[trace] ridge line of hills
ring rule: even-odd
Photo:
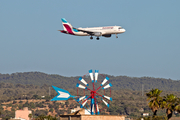
[[[23,72],[25,73],[20,73],[4,74],[0,74],[0,83],[4,83],[21,84],[29,84],[41,86],[45,84],[48,85],[52,85],[60,87],[64,89],[70,89],[68,88],[75,89],[76,87],[76,85],[79,81],[79,77],[81,76],[69,77],[65,77],[60,75],[52,74],[48,74],[40,72]],[[138,77],[118,76],[114,76],[102,74],[105,76],[107,76],[110,78],[109,81],[113,85],[112,89],[114,90],[127,89],[140,91],[142,88],[142,83],[144,86],[144,90],[148,90],[153,88],[157,88],[164,91],[180,91],[180,80],[174,80],[161,78],[145,77]],[[102,77],[100,76],[99,76],[100,78]]]

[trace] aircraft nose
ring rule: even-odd
[[[122,28],[122,32],[125,32],[127,30],[123,29]]]

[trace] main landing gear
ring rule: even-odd
[[[91,35],[90,39],[92,40],[93,38]],[[98,40],[99,40],[99,37],[95,38]]]
[[[116,38],[118,38],[117,34],[116,33]]]

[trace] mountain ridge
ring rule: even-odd
[[[0,74],[0,83],[4,83],[21,84],[31,84],[40,86],[44,85],[44,84],[57,86],[65,89],[72,88],[72,89],[76,88],[76,84],[79,82],[79,78],[80,76],[71,77],[67,77],[55,74],[48,74],[41,72],[25,72],[21,73],[3,74]],[[180,81],[178,80],[174,80],[162,78],[144,77],[137,77],[119,76],[115,76],[104,74],[102,75],[105,76],[110,77],[109,82],[111,82],[113,86],[112,89],[115,90],[125,89],[136,90],[140,91],[142,89],[142,85],[144,86],[144,90],[148,90],[154,88],[156,88],[167,91],[180,91]]]

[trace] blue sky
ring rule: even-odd
[[[33,0],[29,1],[19,0],[10,0],[6,1],[1,0],[0,3],[0,74],[36,71],[52,74],[57,74],[65,76],[81,76],[87,73],[89,69],[98,69],[100,73],[103,73],[116,76],[123,75],[134,77],[141,77],[145,76],[159,78],[166,78],[176,80],[180,80],[180,76],[179,72],[180,66],[180,46],[180,21],[180,14],[179,0],[153,0],[149,1],[141,0],[115,0],[111,1],[107,0],[102,1],[98,0],[85,1],[85,0],[70,1],[54,0],[53,2],[48,0]],[[61,21],[61,18],[64,18],[75,27],[93,27],[104,26],[119,25],[126,29],[126,32],[118,35],[118,40],[114,35],[110,38],[101,37],[98,42],[95,38],[91,41],[88,36],[84,37],[73,36],[60,33],[58,30],[63,29]]]

